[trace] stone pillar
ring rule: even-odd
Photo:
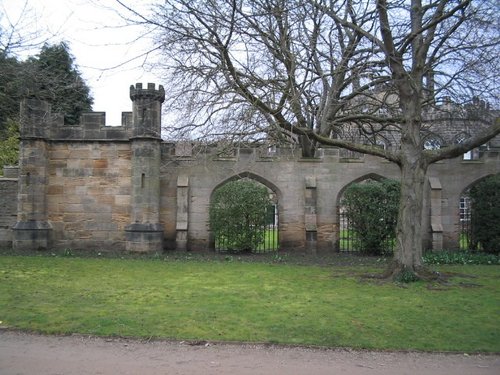
[[[317,193],[316,178],[311,176],[312,177],[306,177],[305,182],[305,202],[304,206],[305,216],[306,244],[307,250],[314,253],[316,252],[317,242]]]
[[[443,250],[443,236],[442,213],[442,187],[440,182],[437,177],[429,177],[430,190],[430,222],[432,238],[432,250]]]
[[[50,245],[50,238],[51,226],[48,221],[46,196],[48,181],[48,145],[46,141],[51,117],[51,109],[48,103],[35,99],[24,99],[21,104],[19,171],[18,188],[17,221],[13,228],[13,250],[46,250]]]
[[[186,176],[179,176],[177,180],[177,202],[176,225],[176,250],[187,250],[187,238],[189,218],[188,219],[189,196],[189,178]]]
[[[165,97],[165,93],[161,84],[157,91],[154,84],[149,83],[147,89],[142,89],[142,83],[130,87],[130,97],[133,103],[133,127],[131,140],[131,222],[126,228],[126,250],[132,252],[161,252],[163,248],[163,226],[159,223],[160,201],[160,174],[161,152],[161,106]]]

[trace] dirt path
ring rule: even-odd
[[[294,348],[259,345],[206,344],[190,345],[186,343],[158,341],[148,342],[118,339],[106,339],[78,336],[55,337],[34,335],[8,331],[0,331],[0,375],[39,375],[132,374],[151,375],[155,374],[224,375],[254,375],[258,374],[283,375],[305,374],[309,375],[336,374],[363,375],[444,374],[449,375],[500,374],[500,355],[462,355],[415,353],[386,353],[361,351]]]

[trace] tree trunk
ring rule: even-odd
[[[436,279],[438,275],[431,272],[424,267],[422,263],[423,247],[423,229],[422,225],[424,194],[425,189],[426,175],[428,165],[420,147],[413,143],[410,145],[402,145],[403,156],[400,167],[401,169],[401,194],[396,231],[396,246],[393,260],[383,277],[399,281],[409,282],[421,279],[427,280]]]
[[[382,278],[387,278],[397,281],[409,282],[421,279],[427,280],[436,278],[437,274],[432,273],[425,268],[422,263],[423,248],[422,215],[427,166],[420,158],[411,161],[407,160],[401,164],[401,194],[396,231],[396,246],[393,260],[384,274]]]
[[[426,167],[421,165],[421,163],[416,162],[414,163],[404,163],[401,167],[401,199],[398,214],[398,221],[396,231],[396,250],[394,260],[403,267],[409,270],[413,270],[417,267],[421,266],[422,246],[422,220],[424,185],[426,172]]]
[[[411,85],[401,85],[400,92],[400,105],[405,118],[402,132],[400,153],[401,185],[401,194],[396,231],[396,245],[393,261],[384,275],[394,280],[408,282],[420,279],[432,279],[436,276],[425,269],[422,264],[423,246],[423,235],[422,226],[423,206],[426,175],[429,163],[425,155],[421,141],[421,107],[420,102],[415,100],[414,96],[420,97],[421,91],[418,86],[415,91],[410,90]]]
[[[315,157],[316,146],[316,142],[310,139],[305,135],[301,135],[300,138],[299,137],[302,153],[302,157],[307,158],[311,158]]]

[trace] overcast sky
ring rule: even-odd
[[[39,36],[45,33],[52,44],[65,40],[69,43],[75,62],[91,90],[94,98],[94,111],[106,111],[106,125],[120,125],[121,111],[130,111],[129,86],[137,82],[162,84],[161,80],[144,67],[144,58],[136,58],[150,48],[147,41],[133,42],[140,35],[141,30],[131,27],[118,27],[124,23],[116,11],[121,9],[115,0],[27,0],[29,10],[25,19],[21,20],[20,28],[26,28],[39,31]],[[17,22],[25,0],[3,0],[3,21]],[[123,0],[137,9],[145,6],[146,1],[132,0]],[[38,49],[24,53],[31,55],[37,54]]]

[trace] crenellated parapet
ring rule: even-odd
[[[133,123],[132,137],[161,139],[161,106],[165,99],[165,92],[163,86],[159,85],[157,90],[154,83],[148,83],[147,88],[143,88],[142,83],[136,83],[136,85],[130,85],[130,98],[133,103],[133,114],[132,125]]]
[[[86,112],[81,115],[79,124],[75,125],[64,125],[62,115],[56,115],[50,129],[50,140],[72,140],[95,141],[113,141],[128,140],[131,135],[132,112],[122,112],[122,122],[121,126],[106,126],[106,112]]]
[[[316,150],[314,157],[303,157],[301,148],[297,145],[285,145],[279,146],[262,143],[249,146],[231,145],[214,143],[208,144],[191,141],[181,141],[169,143],[165,142],[162,145],[162,154],[165,158],[178,161],[201,160],[207,160],[224,162],[229,161],[249,161],[270,162],[289,161],[326,162],[330,162],[334,160],[341,162],[349,161],[351,159],[361,160],[364,158],[363,154],[355,153],[335,147],[324,146]]]
[[[143,88],[142,83],[136,83],[135,86],[133,85],[130,86],[130,99],[134,102],[141,100],[156,101],[163,103],[165,99],[165,91],[162,85],[159,85],[157,90],[155,83],[148,83],[147,88]]]
[[[86,112],[81,115],[79,124],[73,125],[64,124],[64,118],[63,114],[53,113],[50,104],[44,101],[29,98],[31,99],[24,99],[21,103],[21,120],[20,133],[21,139],[34,139],[80,141],[112,141],[129,140],[132,134],[132,121],[133,117],[132,112],[122,112],[121,126],[106,126],[106,112]]]
[[[49,138],[50,130],[53,120],[50,103],[32,98],[25,98],[20,105],[20,135],[21,139],[45,139]]]

